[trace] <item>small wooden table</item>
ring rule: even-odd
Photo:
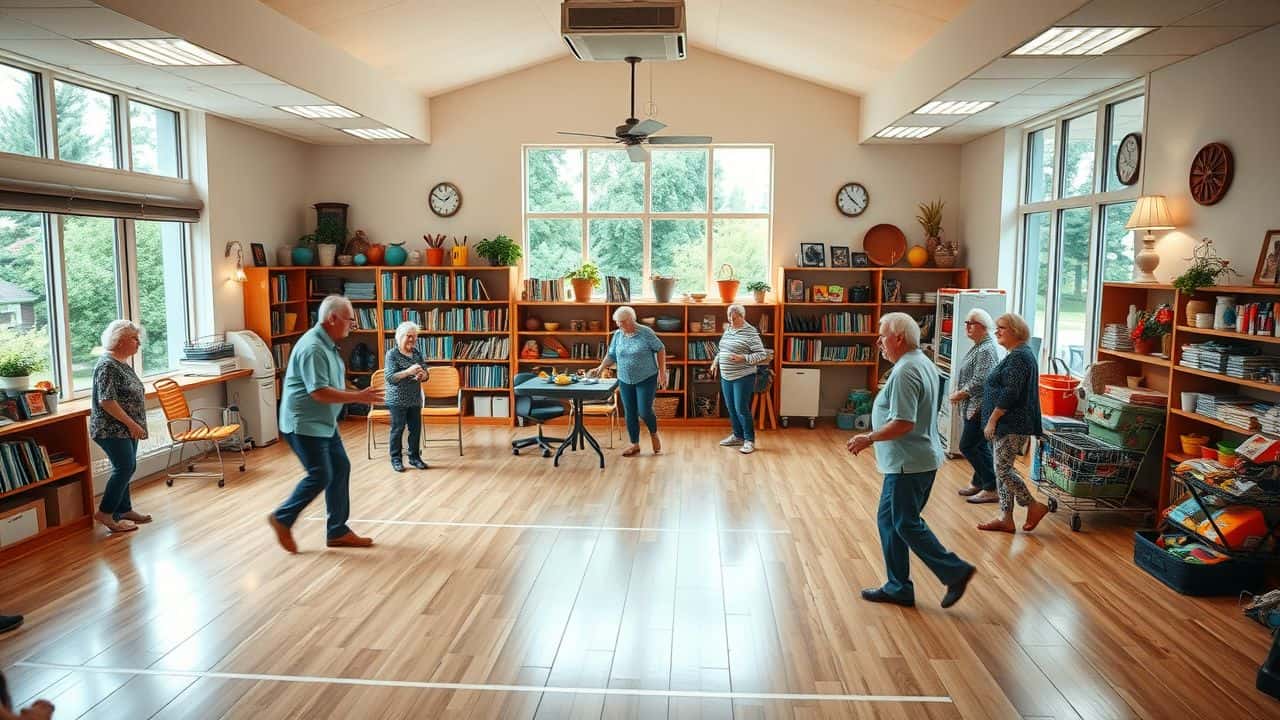
[[[582,408],[585,401],[609,400],[618,384],[617,378],[598,379],[594,384],[582,381],[566,385],[557,385],[544,379],[535,377],[516,386],[514,390],[515,396],[539,396],[553,399],[572,401],[574,408],[572,430],[561,444],[554,455],[553,465],[557,467],[561,455],[567,447],[575,451],[589,444],[599,456],[600,468],[605,468],[604,455],[597,441],[587,430],[584,424]]]

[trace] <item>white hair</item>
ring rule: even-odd
[[[735,303],[728,306],[726,313],[727,318],[735,313],[741,315],[745,319],[745,307],[741,304]]]
[[[637,315],[633,308],[629,306],[621,306],[616,309],[612,315],[612,319],[616,322],[620,322],[624,318],[629,318],[632,322],[636,321]]]
[[[404,338],[410,333],[417,333],[419,329],[418,325],[411,321],[404,321],[398,325],[395,331],[395,340],[397,347],[401,344]]]
[[[882,330],[888,330],[890,334],[900,336],[907,344],[913,348],[919,347],[920,341],[920,328],[913,316],[900,312],[891,312],[882,316],[880,320],[880,326]]]
[[[318,322],[322,324],[326,323],[336,310],[341,307],[346,307],[354,316],[354,310],[349,298],[343,295],[333,294],[325,297],[322,302],[318,310]]]
[[[989,331],[993,330],[995,325],[994,321],[990,315],[985,309],[979,308],[972,308],[966,316],[966,321],[976,321],[983,325]]]
[[[105,351],[110,352],[114,350],[126,333],[131,332],[142,338],[142,327],[135,322],[125,319],[118,319],[109,323],[103,331],[100,338],[100,344]]]

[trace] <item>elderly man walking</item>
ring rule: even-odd
[[[847,442],[847,449],[855,455],[873,445],[879,470],[884,476],[877,520],[888,580],[882,587],[861,590],[863,599],[873,602],[886,602],[908,607],[914,606],[914,588],[910,578],[908,549],[916,554],[947,588],[940,606],[948,609],[960,599],[977,569],[943,547],[921,516],[943,457],[937,429],[939,382],[938,371],[919,348],[920,330],[914,319],[905,313],[887,313],[880,321],[878,342],[882,356],[894,364],[887,382],[880,388],[872,410],[873,432],[856,435]]]
[[[287,500],[268,517],[281,546],[290,554],[298,551],[290,530],[300,514],[317,495],[324,491],[327,511],[327,547],[367,547],[373,544],[372,539],[356,535],[346,524],[349,516],[349,486],[350,464],[337,428],[337,418],[344,403],[376,404],[382,401],[382,391],[371,388],[357,391],[346,391],[345,368],[336,342],[348,336],[357,321],[353,308],[346,296],[332,295],[323,299],[318,312],[318,323],[299,339],[289,359],[283,383],[279,420],[281,435],[297,456],[307,473]]]

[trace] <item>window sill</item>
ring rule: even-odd
[[[157,397],[154,388],[154,382],[163,379],[173,379],[183,391],[192,390],[210,385],[223,383],[232,380],[248,377],[252,374],[252,370],[246,368],[219,376],[201,376],[185,375],[180,372],[150,376],[143,383],[147,388],[145,398],[152,401]],[[87,395],[68,401],[59,403],[59,411],[70,410],[91,409],[91,398]]]

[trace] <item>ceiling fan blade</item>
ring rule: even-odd
[[[628,131],[626,135],[635,136],[647,136],[666,128],[665,124],[652,119],[646,119],[639,122]]]
[[[630,159],[634,162],[645,162],[648,158],[648,152],[640,144],[635,144],[627,146],[627,152]]]
[[[678,144],[710,144],[713,139],[709,136],[654,136],[647,139],[647,143],[656,145],[669,144],[673,145]]]
[[[596,134],[565,131],[558,131],[557,134],[587,137],[599,138],[617,142],[618,138],[614,136]]]

